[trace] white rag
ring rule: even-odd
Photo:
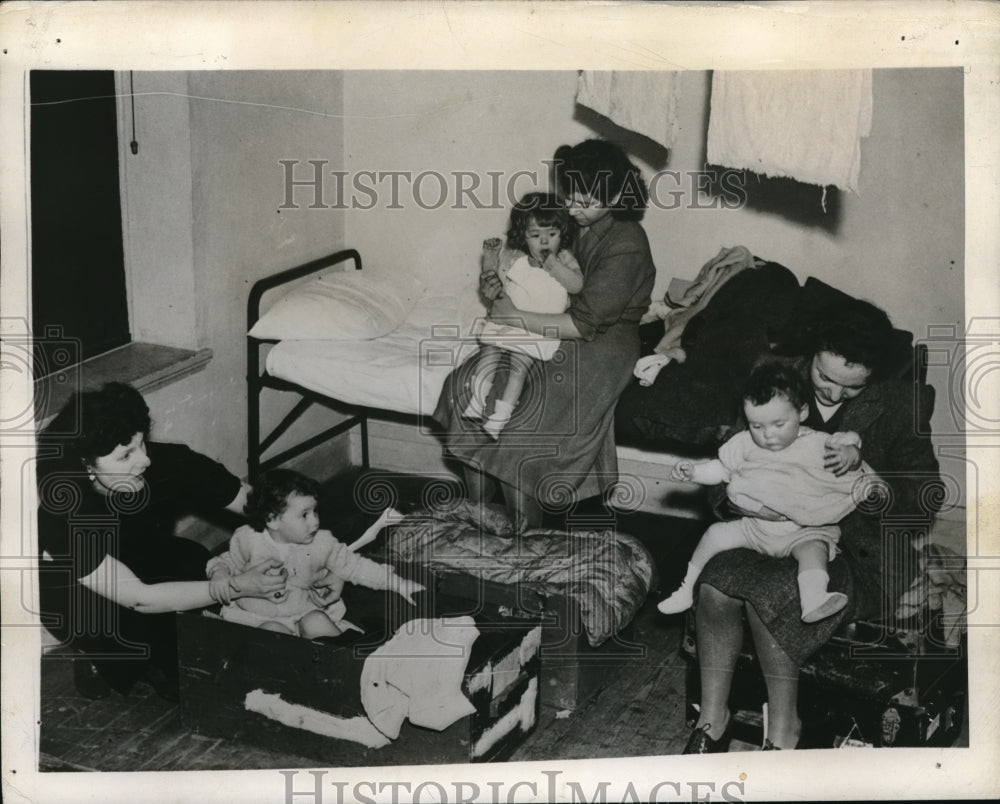
[[[825,70],[821,71],[714,71],[712,81],[711,111],[707,145],[707,161],[711,164],[752,171],[763,175],[785,177],[825,187],[831,185],[857,193],[860,166],[860,140],[870,134],[872,119],[872,70]]]
[[[679,73],[674,71],[584,71],[579,74],[576,102],[597,112],[621,127],[638,133],[669,149],[673,147],[677,136],[677,106]]]
[[[462,692],[462,684],[472,645],[479,633],[471,616],[454,618],[414,619],[401,626],[391,640],[382,645],[365,660],[360,680],[362,704],[368,717],[380,732],[393,739],[398,737],[403,720],[408,718],[412,724],[442,731],[458,719],[475,712],[475,708]]]

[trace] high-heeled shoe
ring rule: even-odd
[[[93,662],[84,658],[75,658],[73,662],[74,684],[77,693],[89,700],[99,700],[109,697],[112,693],[112,687],[102,678]]]
[[[782,750],[781,748],[774,745],[769,739],[765,739],[761,751]]]
[[[732,718],[731,718],[719,740],[714,740],[707,734],[712,724],[706,724],[693,731],[682,754],[695,754],[724,753],[728,751],[731,738]]]

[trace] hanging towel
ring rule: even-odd
[[[831,185],[857,193],[860,164],[860,140],[870,134],[872,118],[872,70],[831,70],[827,71],[768,71],[736,72],[714,71],[712,81],[711,110],[707,147],[707,161],[712,164],[751,171],[768,176],[788,177],[801,182],[825,186]]]
[[[679,73],[672,71],[584,71],[579,74],[576,102],[606,117],[619,126],[638,133],[669,149],[673,147],[677,134],[677,104]]]

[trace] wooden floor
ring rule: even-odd
[[[88,701],[75,693],[70,660],[49,655],[42,660],[42,709],[40,770],[138,771],[248,769],[314,767],[316,760],[267,750],[237,742],[191,734],[180,723],[178,707],[158,697],[144,684],[137,685],[127,697],[116,694],[102,701]],[[679,651],[680,626],[657,613],[652,599],[637,618],[635,639],[647,647],[647,659],[624,666],[615,679],[583,707],[569,714],[543,707],[538,728],[511,757],[511,761],[616,757],[674,754],[681,752],[690,731],[684,721],[684,660]],[[375,753],[369,753],[373,766],[381,763]],[[751,748],[737,743],[734,750]]]
[[[655,603],[679,582],[702,526],[694,521],[634,513],[617,515],[616,529],[642,539],[655,558],[660,576],[647,601],[635,618],[633,639],[644,647],[644,657],[624,664],[605,688],[573,712],[558,712],[543,706],[538,727],[509,759],[519,761],[668,755],[681,753],[690,731],[684,712],[685,659],[680,650],[682,618],[659,615]],[[70,659],[57,653],[44,656],[41,661],[40,769],[44,771],[89,770],[116,771],[252,769],[314,767],[316,760],[267,750],[238,742],[192,734],[181,724],[178,706],[162,699],[141,683],[127,696],[115,694],[101,701],[88,701],[75,693]],[[369,750],[360,762],[356,745],[344,743],[353,748],[328,766],[399,764]],[[344,538],[359,534],[365,523],[354,513],[324,523]],[[321,508],[337,512],[357,510],[344,502],[345,488],[332,486]],[[420,499],[420,488],[402,489],[401,509]],[[735,742],[730,750],[756,750],[756,746]]]

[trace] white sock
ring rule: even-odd
[[[803,622],[815,622],[832,615],[841,610],[846,605],[847,597],[842,593],[828,591],[829,575],[825,570],[819,569],[802,570],[798,576],[798,582]]]
[[[483,425],[483,428],[492,438],[497,439],[500,433],[509,421],[515,406],[501,399],[497,399],[495,405],[494,413],[489,416],[487,420]]]
[[[480,419],[484,418],[485,412],[485,401],[491,390],[493,385],[492,380],[488,379],[480,380],[478,376],[473,378],[472,383],[472,394],[469,402],[461,417],[473,419]]]
[[[693,592],[702,568],[689,561],[686,574],[680,587],[669,597],[658,604],[658,609],[661,613],[668,614],[678,613],[689,609],[693,604]]]

